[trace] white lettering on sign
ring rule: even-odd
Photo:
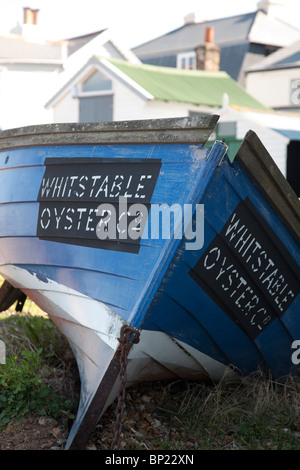
[[[138,179],[134,178],[132,174],[122,175],[124,174],[108,175],[83,175],[79,177],[79,175],[43,177],[42,184],[40,190],[40,195],[42,200],[52,200],[56,199],[71,200],[83,198],[84,199],[98,199],[102,194],[106,198],[113,198],[117,199],[121,196],[128,198],[134,197],[138,199],[145,199],[147,194],[147,184],[152,180],[153,174],[141,174]]]
[[[299,268],[277,236],[249,199],[240,202],[221,230],[210,243],[190,273],[193,278],[212,298],[251,338],[256,338],[276,317],[280,317],[289,307],[300,293]]]
[[[279,267],[276,266],[275,262],[269,255],[267,249],[263,248],[256,238],[244,224],[243,225],[235,212],[233,214],[225,234],[225,238],[240,255],[251,272],[252,271],[274,300],[280,311],[284,311],[284,304],[295,297],[295,293],[286,281]]]
[[[214,281],[224,292],[235,308],[240,310],[241,314],[246,318],[247,316],[251,325],[256,327],[260,332],[272,319],[272,315],[268,313],[268,308],[262,305],[262,299],[244,277],[239,270],[236,264],[225,254],[226,252],[222,246],[214,246],[205,256],[203,262],[203,267],[207,270],[211,270]]]
[[[78,244],[102,248],[123,250],[118,240],[128,241],[122,234],[132,232],[131,243],[124,247],[125,251],[138,252],[142,230],[146,223],[152,196],[161,166],[161,161],[153,159],[139,159],[65,158],[50,158],[45,161],[46,169],[42,179],[38,197],[39,211],[37,226],[37,234],[39,238],[73,244]],[[123,227],[116,231],[116,237],[109,236],[112,224],[107,222],[115,215],[115,227]],[[141,211],[137,212],[136,204],[144,203],[143,219],[142,223]],[[118,203],[121,198],[126,200],[128,207],[125,214],[122,205]],[[108,239],[116,242],[108,244],[102,242]],[[105,207],[114,209],[112,214],[110,210],[102,211]],[[97,211],[99,206],[103,207],[101,212]],[[123,223],[128,223],[124,231]]]

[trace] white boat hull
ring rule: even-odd
[[[13,265],[2,266],[2,272],[6,279],[25,293],[48,314],[58,328],[66,337],[75,356],[80,376],[81,383],[80,402],[76,418],[68,438],[66,448],[70,447],[89,408],[100,384],[120,345],[119,340],[121,328],[127,323],[106,305],[54,281],[49,279],[39,277],[34,273]],[[225,377],[231,380],[237,377],[235,373],[223,364],[211,358],[183,342],[175,339],[162,332],[144,330],[140,332],[139,343],[132,345],[128,358],[126,387],[141,381],[178,378],[194,380],[205,379],[220,380]],[[109,393],[98,419],[117,396],[119,389],[118,373],[114,379],[114,385]]]

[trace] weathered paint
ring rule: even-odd
[[[165,122],[135,123],[76,126],[69,125],[42,128],[3,133],[0,137],[0,202],[0,248],[1,273],[13,286],[22,290],[47,312],[69,340],[78,363],[82,386],[79,410],[67,444],[68,448],[82,446],[90,422],[90,429],[118,392],[118,371],[115,367],[119,344],[118,339],[122,325],[129,324],[140,331],[140,342],[130,350],[128,368],[128,382],[175,377],[220,380],[224,375],[247,374],[261,368],[276,377],[299,372],[299,366],[291,362],[291,342],[298,337],[300,329],[299,263],[299,202],[253,135],[248,136],[234,162],[227,160],[224,144],[218,142],[208,151],[202,146],[216,120],[203,119],[199,121],[179,120]],[[91,201],[93,183],[100,172],[116,181],[117,162],[135,167],[122,173],[128,185],[137,174],[135,189],[141,189],[142,175],[155,182],[149,190],[134,193],[143,196],[152,209],[155,204],[204,205],[204,243],[196,250],[187,250],[185,238],[142,237],[135,250],[116,242],[110,248],[86,233],[93,223],[86,220],[85,229],[68,237],[67,218],[61,228],[63,210],[68,210],[67,203],[80,204],[80,211],[91,210],[90,203],[108,203],[112,188],[102,198]],[[260,245],[278,270],[269,281],[267,291],[267,275],[258,282],[247,263],[239,269],[251,247]],[[291,293],[288,302],[278,298],[277,304],[286,307],[277,312],[272,291],[280,286],[278,275],[285,279]],[[232,245],[230,237],[238,231],[249,243],[241,253]],[[260,308],[272,311],[271,319],[254,311],[254,295],[261,300]],[[75,195],[69,178],[79,179],[85,177],[87,191],[77,184]],[[82,161],[97,166],[83,173]],[[42,212],[48,208],[54,220],[43,218]],[[148,231],[157,227],[148,216]],[[227,271],[226,283],[219,284],[223,271]],[[250,227],[243,216],[250,214],[253,219]],[[40,228],[46,230],[52,222],[50,233],[41,233]],[[63,159],[63,167],[60,174],[55,173]],[[30,178],[31,184],[23,184]]]

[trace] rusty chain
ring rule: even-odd
[[[117,403],[115,414],[116,416],[113,439],[111,446],[111,450],[118,450],[120,446],[120,437],[122,429],[122,420],[125,407],[126,386],[125,388],[126,380],[127,366],[128,360],[128,356],[132,343],[139,343],[139,332],[134,328],[128,325],[123,325],[120,332],[120,338],[118,338],[120,345],[120,386]]]

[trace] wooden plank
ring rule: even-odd
[[[300,243],[300,202],[297,196],[283,175],[258,137],[252,130],[248,131],[240,148],[235,158],[238,161],[254,183],[266,198],[277,214],[298,243]]]
[[[0,133],[0,150],[32,146],[64,145],[107,144],[176,144],[184,143],[196,144],[204,144],[214,129],[219,117],[215,115],[209,115],[207,116],[197,116],[190,118],[178,118],[151,120],[127,121],[99,123],[66,123],[31,126],[21,128],[5,130]]]

